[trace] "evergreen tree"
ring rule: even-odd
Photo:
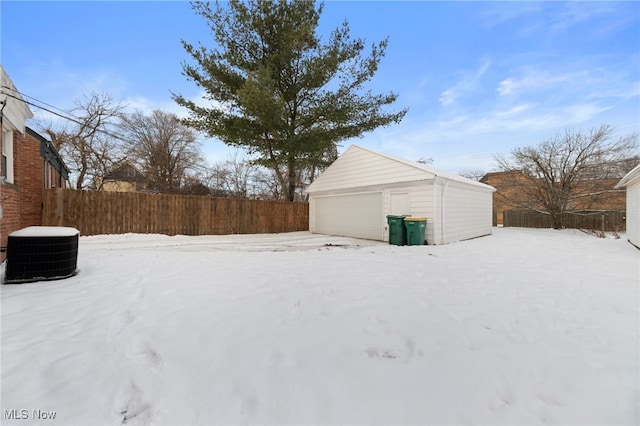
[[[202,106],[177,94],[173,95],[176,102],[189,110],[190,116],[184,123],[232,146],[240,147],[257,156],[256,162],[273,170],[288,200],[293,201],[301,174],[305,171],[322,169],[335,159],[337,143],[390,124],[400,122],[407,111],[389,112],[384,109],[396,101],[397,94],[373,94],[363,86],[372,79],[387,48],[387,40],[372,45],[367,56],[364,40],[351,38],[347,21],[332,32],[327,42],[323,44],[317,30],[323,6],[310,1],[232,0],[211,8],[210,3],[192,2],[194,11],[206,19],[213,35],[215,46],[209,49],[200,42],[197,47],[183,40],[183,47],[195,61],[195,65],[183,63],[183,74],[205,90],[210,106]]]

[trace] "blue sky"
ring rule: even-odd
[[[409,159],[433,158],[435,167],[453,172],[475,169],[493,170],[495,154],[507,154],[515,147],[536,144],[568,128],[585,129],[605,123],[616,127],[620,135],[640,130],[640,2],[526,2],[326,1],[319,30],[326,35],[345,20],[350,23],[352,35],[365,39],[368,45],[389,37],[388,52],[369,87],[375,92],[398,92],[397,108],[410,108],[401,124],[383,128],[342,144],[341,152],[352,143]],[[197,100],[202,91],[181,75],[181,62],[190,60],[179,40],[213,45],[206,22],[192,11],[187,1],[41,2],[1,1],[1,62],[19,91],[64,110],[72,109],[75,101],[91,90],[109,92],[116,100],[147,112],[157,108],[185,114],[171,99],[172,91]],[[211,162],[225,160],[230,150],[220,141],[202,138],[202,150]]]

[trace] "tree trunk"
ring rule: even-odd
[[[288,160],[288,171],[287,190],[286,192],[287,200],[292,202],[295,200],[296,180],[296,173],[295,162],[292,160]]]
[[[553,229],[562,229],[562,218],[560,213],[556,212],[551,212],[551,214]]]

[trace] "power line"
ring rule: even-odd
[[[3,92],[1,93],[3,94],[14,99],[22,102],[28,105],[41,109],[57,116],[73,122],[77,124],[81,125],[84,124],[76,119],[65,116],[59,113],[26,100],[21,97],[16,96],[9,93]]]
[[[87,124],[81,121],[81,118],[61,109],[42,101],[11,88],[3,85],[1,89],[7,89],[15,92],[18,96],[7,92],[3,90],[0,93],[4,95],[54,115],[82,126]],[[135,142],[126,137],[110,131],[102,129],[96,129],[96,131],[134,146]],[[190,168],[206,172],[210,170],[207,167],[202,165],[192,164]],[[29,98],[36,102],[43,104],[49,107],[47,108],[30,101],[24,99],[23,97]],[[62,112],[61,114],[49,108],[52,108]]]
[[[21,93],[16,90],[11,89],[5,86],[1,86],[4,88],[2,89],[7,88],[14,91],[21,96],[17,96],[3,91],[2,94],[3,94],[26,104],[45,111],[59,117],[70,121],[76,124],[81,125],[86,125],[79,118],[67,112],[56,107],[50,105],[43,102],[42,103],[65,113],[71,116],[71,117],[62,114],[32,102],[25,100],[22,96],[24,96],[35,100],[36,99]],[[129,144],[133,144],[133,142],[125,137],[110,131],[97,128],[95,131],[120,140]]]
[[[47,103],[32,96],[26,94],[17,90],[17,89],[9,87],[5,85],[6,86],[2,86],[3,89],[7,89],[12,91],[23,97],[25,97],[31,99],[31,100],[47,106],[47,107],[52,108],[79,120],[82,118],[77,116],[76,116],[68,111],[66,111],[53,105]]]

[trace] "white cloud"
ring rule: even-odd
[[[513,78],[510,77],[500,82],[497,89],[498,94],[503,95],[501,96],[509,95],[516,91],[518,86],[518,82]]]
[[[508,77],[500,82],[496,90],[500,96],[516,96],[525,93],[538,92],[551,89],[563,85],[569,85],[574,84],[576,80],[581,80],[585,77],[583,72],[577,73],[572,72],[553,74],[545,70],[539,70],[532,68],[525,68],[518,77]]]
[[[556,105],[542,102],[531,102],[496,106],[491,109],[469,108],[463,113],[450,114],[443,113],[437,117],[421,117],[408,116],[400,125],[385,129],[381,129],[365,137],[363,142],[356,142],[375,149],[409,159],[417,159],[421,157],[434,157],[434,167],[454,172],[466,169],[478,169],[489,170],[493,168],[493,158],[495,154],[505,154],[515,147],[535,144],[569,126],[584,127],[591,127],[603,121],[602,114],[611,109],[609,105],[586,101],[574,101]]]
[[[567,123],[583,123],[591,120],[601,113],[610,110],[613,106],[604,106],[593,103],[584,103],[580,104],[568,105],[562,109],[562,115],[567,118]]]
[[[489,69],[492,62],[485,58],[481,62],[480,67],[474,72],[469,71],[461,72],[462,76],[455,85],[444,90],[439,97],[439,102],[444,106],[453,105],[461,97],[473,92],[480,86],[480,81]]]
[[[602,102],[609,103],[640,96],[640,82],[637,75],[632,75],[628,69],[629,64],[613,64],[598,67],[581,64],[575,64],[580,70],[567,70],[555,72],[534,67],[527,67],[499,82],[496,88],[496,92],[499,97],[509,102],[517,101],[521,103],[543,103],[548,99],[552,99],[555,104],[560,105],[578,102],[591,103],[595,100]]]
[[[631,82],[621,81],[619,79],[612,81],[612,84],[605,87],[595,87],[586,97],[590,99],[603,99],[608,98],[627,99],[640,96],[640,81],[636,80]]]
[[[563,35],[570,34],[575,27],[588,23],[590,27],[589,36],[604,36],[634,24],[635,16],[634,10],[630,10],[626,17],[621,19],[625,14],[619,11],[625,7],[634,8],[633,2],[598,2],[594,1],[544,2],[513,2],[497,2],[495,7],[488,8],[481,16],[485,27],[494,28],[506,23],[517,22],[519,28],[514,34],[523,38],[543,38],[550,39]],[[608,19],[615,14],[616,19]]]
[[[606,2],[589,2],[585,4],[584,2],[567,2],[562,5],[563,9],[551,17],[547,30],[553,34],[557,34],[566,32],[573,26],[592,20],[601,20],[601,16],[610,14],[616,10],[614,7]]]
[[[442,93],[439,99],[439,102],[443,105],[450,105],[452,104],[456,101],[458,94],[455,88],[450,88],[442,92]]]
[[[523,20],[530,16],[540,13],[543,9],[543,4],[534,2],[527,2],[511,1],[509,2],[504,2],[488,3],[484,9],[480,17],[485,27],[493,28],[513,20]]]
[[[522,105],[517,105],[512,107],[507,110],[502,111],[498,111],[495,113],[496,117],[504,118],[508,117],[512,117],[519,114],[523,112],[531,109],[533,105],[531,104],[520,104]]]

